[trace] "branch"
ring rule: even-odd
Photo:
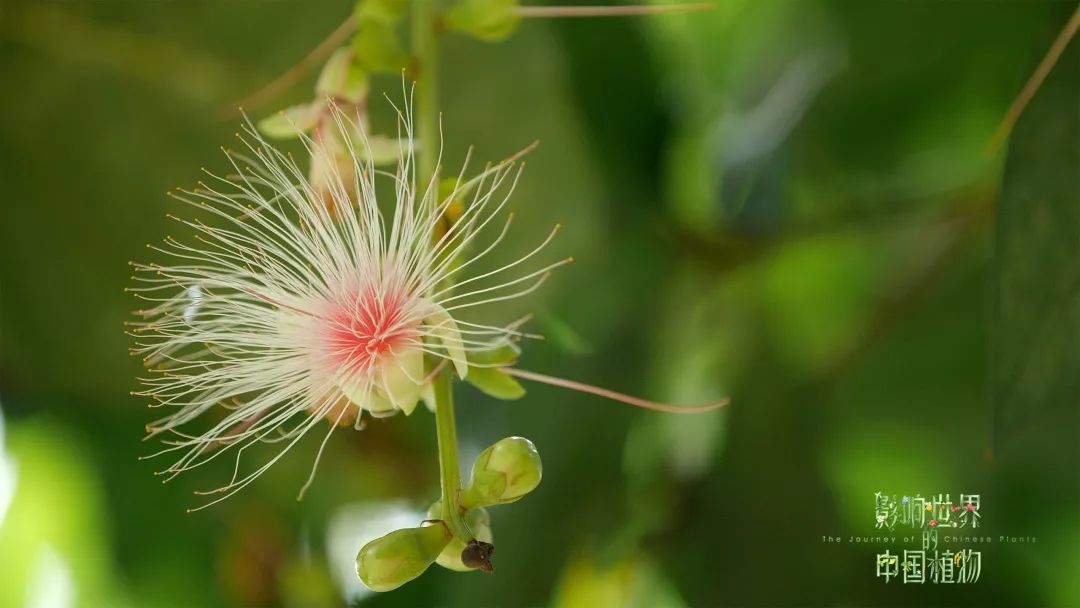
[[[332,52],[346,41],[356,30],[356,20],[350,15],[326,38],[300,61],[284,73],[257,91],[237,102],[222,108],[221,113],[223,117],[231,117],[238,114],[238,108],[251,108],[258,107],[294,84],[308,72],[314,64],[328,57]]]
[[[586,17],[619,16],[652,15],[697,11],[715,8],[716,4],[712,2],[696,2],[690,3],[663,5],[581,6],[517,6],[514,13],[523,18]]]
[[[1047,53],[1014,101],[992,137],[985,150],[985,154],[989,156],[995,153],[1010,133],[1015,123],[1046,78],[1080,27],[1080,4],[1077,9],[1053,43]]]

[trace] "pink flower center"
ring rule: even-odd
[[[417,337],[416,324],[406,312],[405,304],[407,297],[395,290],[381,290],[369,288],[357,290],[333,303],[326,317],[326,329],[324,345],[330,364],[347,374],[370,373],[377,365],[381,357],[403,347]]]

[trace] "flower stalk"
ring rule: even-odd
[[[435,4],[433,0],[416,0],[411,11],[411,39],[416,100],[418,190],[436,187],[436,170],[438,142],[438,120]],[[441,517],[455,537],[466,543],[474,539],[464,520],[459,506],[460,482],[460,469],[452,388],[453,370],[448,368],[439,373],[434,380],[435,416],[439,457],[442,512]]]
[[[448,368],[439,374],[434,381],[435,412],[439,457],[441,488],[442,519],[448,526],[454,536],[466,543],[474,538],[472,533],[463,520],[459,504],[461,487],[460,478],[460,469],[452,389],[452,370]]]
[[[411,29],[412,69],[415,82],[417,135],[419,146],[417,153],[418,161],[418,184],[422,192],[425,187],[435,187],[431,180],[435,177],[439,134],[438,129],[437,64],[436,41],[435,4],[434,0],[416,0],[411,9]]]

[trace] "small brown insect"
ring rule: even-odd
[[[495,548],[493,544],[473,539],[468,542],[461,555],[461,560],[464,565],[471,568],[477,568],[487,573],[492,573],[494,569],[491,559]]]

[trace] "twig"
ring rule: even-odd
[[[515,8],[515,13],[522,18],[592,17],[615,16],[652,15],[705,10],[715,8],[716,4],[712,2],[696,2],[690,3],[664,5],[580,6],[519,6]]]
[[[985,150],[985,154],[989,156],[996,152],[1003,142],[1008,136],[1019,117],[1042,84],[1047,76],[1062,54],[1070,41],[1075,35],[1080,26],[1080,3],[1077,9],[1053,43],[1047,53],[1016,98],[994,133]]]
[[[305,75],[312,65],[326,58],[350,36],[354,33],[357,25],[351,14],[326,38],[300,61],[284,73],[257,91],[237,102],[221,109],[222,117],[231,117],[236,115],[239,108],[253,108],[259,106],[294,84]]]

